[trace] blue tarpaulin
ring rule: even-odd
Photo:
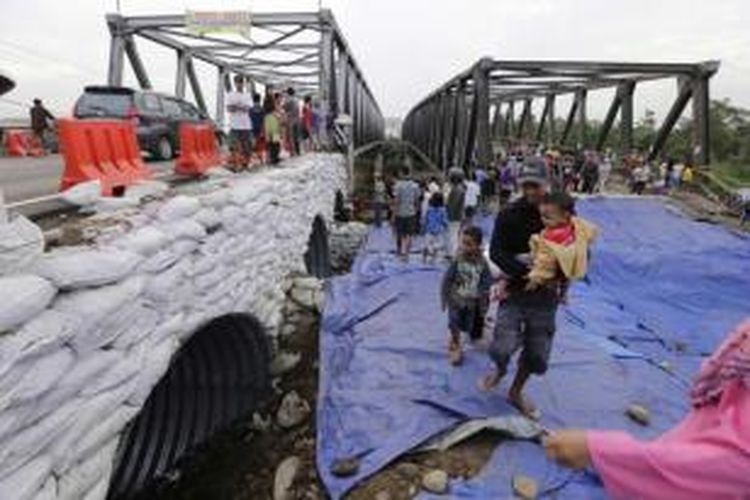
[[[747,299],[750,295],[750,240],[713,225],[693,221],[675,212],[658,199],[582,199],[579,212],[602,227],[602,236],[594,250],[589,280],[573,287],[570,305],[560,310],[551,366],[547,376],[530,381],[529,394],[543,412],[542,423],[551,429],[565,426],[625,429],[640,437],[653,437],[673,425],[686,411],[685,391],[702,353],[710,352],[728,330],[747,314]],[[476,381],[492,367],[485,353],[468,347],[464,364],[453,368],[447,361],[446,315],[440,310],[438,293],[443,267],[400,263],[389,253],[393,246],[389,228],[374,229],[351,274],[330,281],[321,337],[321,379],[318,410],[318,465],[323,481],[333,498],[339,498],[360,481],[435,434],[469,418],[515,413],[504,399],[507,380],[493,393],[480,392]],[[545,492],[554,492],[560,498],[601,498],[605,495],[595,474],[562,470],[545,459],[539,445],[527,442],[502,442],[481,474],[467,482],[454,481],[450,493],[457,498],[509,498],[512,474],[521,473],[537,478]],[[639,427],[624,416],[625,407],[638,402],[651,408],[653,421],[650,427]],[[339,479],[328,471],[335,460],[357,456],[361,459],[358,475]]]

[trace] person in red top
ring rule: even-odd
[[[313,118],[312,100],[311,96],[306,96],[304,99],[304,103],[302,111],[302,134],[304,145],[306,151],[311,151],[314,149],[313,136]]]

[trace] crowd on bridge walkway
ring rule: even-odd
[[[305,151],[319,150],[321,143],[322,123],[324,118],[319,104],[309,95],[300,100],[294,88],[289,88],[283,91],[267,85],[263,96],[246,85],[246,79],[241,75],[235,75],[233,90],[227,93],[226,100],[230,132],[231,165],[238,170],[245,169],[253,162],[276,164],[281,160],[282,152],[296,157]]]
[[[464,338],[487,351],[495,369],[477,381],[478,391],[495,391],[507,374],[511,357],[520,354],[507,394],[508,402],[527,418],[538,419],[541,411],[525,396],[524,389],[530,377],[545,375],[554,341],[558,306],[567,303],[567,290],[572,281],[585,279],[591,247],[599,229],[576,214],[574,192],[594,193],[606,190],[615,159],[610,153],[585,152],[579,155],[549,150],[540,152],[518,147],[498,156],[491,169],[477,164],[468,170],[451,168],[444,184],[439,177],[416,179],[406,167],[393,179],[385,179],[380,171],[375,173],[373,205],[377,227],[390,220],[396,244],[395,253],[406,263],[411,258],[413,239],[422,236],[421,260],[427,264],[445,263],[446,269],[439,294],[447,319],[447,361],[460,368]],[[620,431],[548,430],[543,444],[549,457],[570,468],[595,467],[612,498],[665,498],[662,493],[669,491],[672,498],[746,498],[750,488],[750,376],[750,322],[734,332],[714,356],[706,360],[691,393],[693,407],[686,419],[670,432],[650,442],[639,441]],[[620,160],[624,169],[632,174],[632,191],[643,193],[645,179],[638,169],[647,168],[642,156],[634,154]],[[666,188],[678,181],[674,163],[667,161],[661,178]],[[496,217],[486,253],[483,249],[484,235],[481,218]],[[483,337],[487,316],[494,301],[497,314],[490,340]],[[690,182],[690,165],[680,168],[679,182]]]

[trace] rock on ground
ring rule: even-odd
[[[626,415],[632,420],[637,423],[644,426],[648,426],[650,423],[651,417],[649,409],[642,405],[638,404],[633,404],[628,407],[626,411]]]
[[[307,418],[311,411],[309,403],[298,395],[296,391],[291,391],[284,396],[277,412],[277,422],[281,427],[286,429],[294,427],[302,423]]]
[[[287,500],[291,499],[291,488],[298,473],[301,462],[300,458],[296,456],[290,456],[283,460],[277,468],[274,479],[274,487],[273,500]]]
[[[422,486],[426,491],[437,494],[443,494],[447,493],[449,484],[449,478],[447,473],[443,470],[435,469],[425,474],[422,479]]]

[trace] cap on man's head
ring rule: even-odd
[[[524,184],[531,183],[541,185],[547,185],[547,170],[544,162],[540,159],[533,158],[531,161],[527,162],[521,167],[518,178],[518,184]]]

